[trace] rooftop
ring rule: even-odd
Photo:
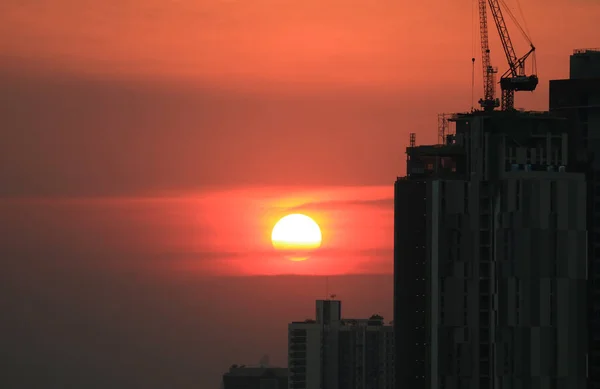
[[[344,326],[363,326],[368,325],[373,326],[377,326],[386,325],[383,317],[377,314],[374,314],[368,318],[359,319],[347,318],[343,318],[338,322]],[[316,320],[312,319],[307,319],[303,321],[295,321],[291,324],[318,324]]]
[[[579,49],[575,49],[573,52],[574,55],[592,53],[596,53],[600,54],[600,48],[583,48]]]
[[[476,110],[469,112],[464,112],[451,114],[448,118],[449,121],[455,121],[461,119],[467,119],[471,117],[481,116],[510,117],[524,117],[547,118],[555,118],[555,115],[547,111],[538,111],[519,109],[514,109],[516,110],[508,111],[497,110],[491,111]]]
[[[246,376],[244,377],[253,376],[262,376],[266,374],[269,374],[274,376],[287,377],[288,369],[279,367],[259,366],[232,365],[229,370],[225,375],[236,376]]]

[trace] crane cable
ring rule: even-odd
[[[475,14],[476,0],[472,0],[471,7],[471,11],[472,21],[471,25],[472,55],[472,73],[471,98],[471,111],[474,111],[474,99],[475,77],[475,33],[476,29],[475,24]]]
[[[478,0],[472,0],[471,5],[471,42],[472,56],[474,59],[475,55],[475,11],[476,1]]]
[[[517,5],[525,31],[526,32],[528,37],[529,37],[529,42],[531,46],[533,46],[531,36],[531,34],[528,28],[526,19],[525,19],[521,4],[519,0],[516,0]],[[532,74],[537,74],[536,56],[534,51],[531,60],[532,69]]]
[[[519,0],[516,0],[517,5],[524,27],[525,31],[526,31],[528,36],[530,37],[531,35],[529,30],[528,29],[527,25],[526,20],[523,13],[520,2]]]
[[[509,16],[513,22],[520,31],[524,37],[528,42],[531,46],[532,42],[529,36],[520,24],[518,20],[514,15],[504,0],[500,0],[500,3],[504,10]]]
[[[504,0],[499,0],[501,5],[503,9],[509,16],[513,22],[521,32],[523,36],[528,42],[531,47],[534,47],[528,31],[526,23],[519,0],[516,0],[517,6],[521,15],[525,29],[521,25],[508,6]],[[535,74],[537,73],[537,70],[535,53],[534,51],[531,59],[532,73]]]

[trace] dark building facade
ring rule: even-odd
[[[569,166],[571,170],[584,172],[588,183],[587,198],[588,264],[588,388],[600,388],[600,49],[584,49],[575,51],[570,58],[570,79],[550,81],[550,110],[567,118],[570,124],[569,138],[571,139]]]
[[[582,389],[586,387],[586,280],[587,276],[586,185],[584,174],[567,171],[569,157],[568,120],[546,113],[518,112],[476,112],[453,115],[454,130],[440,145],[415,146],[413,138],[407,150],[407,174],[395,182],[394,283],[394,317],[397,388],[424,389],[539,389],[543,388]]]
[[[424,346],[427,338],[425,331],[425,313],[422,308],[425,304],[426,286],[423,280],[426,276],[425,260],[426,254],[426,197],[427,181],[422,178],[407,178],[396,180],[395,189],[394,218],[394,310],[395,362],[397,388],[423,388],[425,373],[426,350]]]
[[[288,369],[262,366],[250,367],[233,365],[228,372],[223,375],[223,389],[288,389]]]

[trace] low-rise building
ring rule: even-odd
[[[288,368],[270,367],[265,364],[261,364],[257,366],[232,365],[227,373],[223,374],[222,389],[286,389],[288,386]]]

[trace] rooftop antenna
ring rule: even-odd
[[[438,114],[438,144],[445,144],[446,135],[447,131],[447,127],[448,123],[446,114],[442,113],[443,114]]]

